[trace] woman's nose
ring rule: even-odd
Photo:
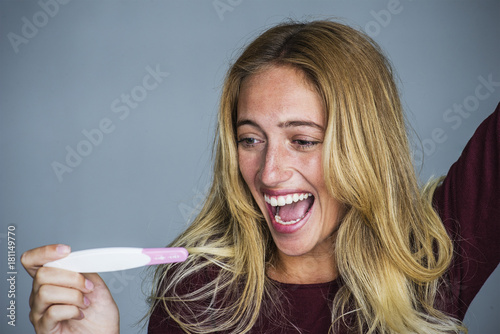
[[[292,175],[292,172],[289,165],[289,159],[286,148],[278,146],[267,146],[265,153],[264,158],[261,165],[260,176],[261,181],[265,186],[270,187],[278,187],[282,183],[290,179]]]

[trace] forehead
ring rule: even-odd
[[[263,70],[246,78],[242,83],[240,91],[237,110],[237,120],[246,119],[264,118],[269,121],[273,120],[277,121],[286,122],[288,118],[299,118],[313,121],[323,124],[325,115],[323,105],[320,97],[313,86],[302,71],[289,66],[273,66]]]

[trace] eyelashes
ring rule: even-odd
[[[300,139],[296,139],[291,141],[298,150],[306,151],[313,148],[318,145],[321,144],[321,141],[311,140]],[[252,137],[245,137],[238,140],[237,141],[237,145],[243,148],[247,148],[248,149],[256,147],[261,144],[264,144],[265,142],[256,138]]]
[[[301,149],[306,150],[311,148],[321,143],[320,141],[302,140],[294,140],[293,142],[297,144]]]
[[[255,147],[258,143],[263,142],[261,141],[260,141],[255,138],[250,137],[246,137],[237,141],[238,146],[241,146],[245,148]]]

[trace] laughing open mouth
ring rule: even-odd
[[[264,194],[265,202],[269,204],[271,213],[277,223],[284,225],[289,225],[297,223],[305,217],[314,203],[314,196],[310,193],[295,193],[281,196],[271,196]]]

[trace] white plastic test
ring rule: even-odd
[[[122,247],[114,247],[110,248],[100,248],[71,252],[67,257],[44,264],[45,267],[54,267],[82,273],[97,272],[104,272],[124,270],[143,266],[178,262],[182,262],[186,260],[189,254],[185,248],[144,248]]]

